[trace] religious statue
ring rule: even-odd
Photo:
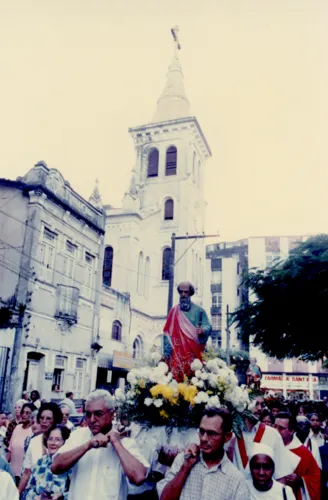
[[[247,386],[250,387],[253,385],[255,390],[259,390],[260,388],[260,384],[262,376],[262,373],[260,368],[257,364],[257,360],[256,358],[252,358],[251,357],[249,366],[246,373],[247,379]]]
[[[185,376],[189,377],[193,374],[190,365],[196,358],[201,360],[207,340],[211,332],[211,327],[206,313],[203,308],[192,302],[191,299],[195,292],[193,285],[189,282],[183,282],[178,285],[177,289],[180,296],[179,304],[175,305],[171,310],[169,314],[164,328],[163,349],[164,358],[173,374],[176,381],[182,382]]]

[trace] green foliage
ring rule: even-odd
[[[279,263],[269,271],[257,270],[249,273],[246,277],[244,283],[255,296],[254,302],[244,304],[233,314],[233,319],[241,330],[242,336],[246,338],[252,337],[252,342],[266,354],[280,359],[285,358],[297,357],[305,361],[318,360],[328,356],[327,318],[328,314],[328,235],[320,235],[309,239],[291,251],[289,257],[284,261]]]

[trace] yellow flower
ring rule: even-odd
[[[138,379],[138,384],[140,388],[144,389],[145,387],[145,381],[144,379],[140,379],[139,381]]]
[[[169,417],[169,416],[165,410],[160,410],[160,416],[163,418],[168,419]]]

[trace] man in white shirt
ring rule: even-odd
[[[18,491],[15,485],[14,481],[10,475],[10,474],[2,470],[0,470],[0,500],[19,500],[19,496]]]
[[[71,482],[68,496],[68,500],[126,500],[128,489],[128,481],[139,486],[146,478],[149,465],[138,449],[134,440],[129,438],[121,438],[120,434],[112,428],[112,423],[114,411],[114,400],[106,390],[96,390],[87,397],[85,414],[88,427],[78,429],[73,432],[68,440],[55,457],[52,466],[52,473],[59,474],[72,470]]]
[[[252,478],[247,481],[251,496],[251,500],[295,500],[295,496],[292,490],[289,486],[285,486],[273,479],[273,477],[275,466],[273,449],[267,445],[260,443],[255,443],[249,458],[250,458],[250,469]]]
[[[304,416],[297,416],[297,430],[296,434],[300,441],[310,450],[318,465],[321,470],[322,466],[319,448],[317,441],[310,436],[311,428],[310,429],[311,424],[308,418]]]
[[[73,401],[74,396],[73,392],[67,392],[66,395],[66,397],[61,401],[59,405],[60,407],[64,406],[68,406],[70,409],[70,414],[72,414],[72,415],[77,413],[75,405],[74,400]]]
[[[298,464],[298,460],[291,451],[287,450],[280,435],[277,430],[269,426],[266,426],[259,421],[262,412],[265,407],[265,402],[263,396],[257,396],[253,402],[251,409],[254,417],[246,418],[244,427],[241,438],[233,438],[228,448],[228,456],[236,466],[244,475],[246,479],[250,479],[251,475],[249,465],[249,457],[252,452],[254,444],[259,443],[263,443],[273,448],[276,467],[275,470],[275,479],[282,479],[286,476],[293,473]]]

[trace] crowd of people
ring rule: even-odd
[[[13,415],[0,412],[0,500],[86,499],[109,500],[143,499],[180,500],[256,500],[264,498],[268,500],[317,500],[328,498],[328,409],[325,403],[298,403],[267,400],[260,394],[254,398],[240,435],[233,433],[233,417],[225,408],[209,408],[204,411],[198,430],[199,441],[191,444],[181,453],[169,454],[157,449],[156,459],[147,461],[137,444],[138,427],[133,427],[125,417],[116,420],[115,398],[106,390],[96,390],[89,395],[84,406],[84,421],[77,429],[69,419],[73,402],[71,392],[59,405],[53,402],[42,402],[37,390],[16,402]]]

